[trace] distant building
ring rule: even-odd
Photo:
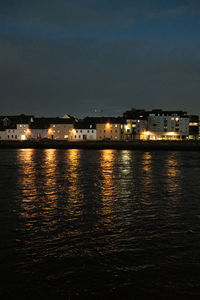
[[[138,139],[143,140],[173,140],[192,139],[196,139],[199,134],[199,116],[189,116],[186,112],[182,111],[164,111],[160,109],[155,109],[151,111],[132,109],[132,110],[125,112],[123,116],[125,122],[125,126],[124,133],[125,139],[130,140]]]
[[[189,118],[189,139],[195,139],[195,140],[199,138],[199,116],[195,115],[190,115]]]
[[[96,140],[96,124],[92,121],[94,120],[90,120],[90,118],[86,118],[83,120],[81,120],[75,123],[74,122],[74,127],[70,132],[70,140],[75,141],[83,141]]]
[[[123,140],[124,138],[124,122],[123,118],[117,117],[116,118],[112,117],[101,117],[103,118],[98,118],[97,117],[96,122],[97,140],[112,140],[110,141],[119,140]]]
[[[54,118],[36,118],[34,123],[30,125],[31,134],[29,138],[37,139],[46,138],[58,140],[68,140],[69,138],[70,133],[74,126],[74,119],[73,117],[61,118],[58,117]]]
[[[147,132],[144,134],[143,139],[152,139],[157,140],[161,139],[168,140],[175,140],[184,139],[188,138],[189,134],[189,117],[186,112],[180,111],[167,111],[157,110],[153,110],[149,112],[148,113],[147,122],[148,126],[147,128]]]
[[[3,140],[26,140],[28,137],[30,133],[29,127],[32,122],[34,122],[34,116],[20,115],[18,116],[0,116],[0,139]]]
[[[147,130],[147,118],[148,114],[145,110],[141,109],[133,109],[129,111],[127,111],[123,114],[124,124],[125,122],[124,131],[124,139],[127,140],[136,140],[140,139],[143,132]]]

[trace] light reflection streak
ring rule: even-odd
[[[66,153],[66,163],[68,167],[66,171],[66,179],[68,182],[68,211],[67,213],[72,216],[77,216],[81,214],[80,207],[80,200],[83,196],[80,190],[79,177],[80,157],[80,150],[78,149],[68,149]]]
[[[18,180],[18,184],[19,190],[20,191],[22,195],[21,204],[21,216],[26,219],[28,220],[34,217],[35,213],[33,213],[35,210],[35,201],[37,198],[37,187],[35,183],[36,179],[35,166],[34,158],[35,150],[33,149],[19,149],[17,153],[18,154],[17,158],[20,166],[20,172],[17,179]]]
[[[102,204],[102,214],[105,216],[104,223],[105,226],[110,223],[112,222],[112,215],[111,217],[114,208],[114,204],[116,200],[117,196],[117,192],[118,190],[117,186],[113,172],[115,161],[115,151],[113,150],[102,150],[101,153],[100,164],[100,168],[102,177],[102,181],[100,185],[101,186]]]
[[[129,199],[128,198],[130,197],[131,193],[131,189],[130,187],[134,184],[133,175],[134,170],[131,164],[131,151],[124,150],[120,152],[120,162],[119,169],[120,179],[119,183],[120,189],[120,193],[121,197]]]
[[[139,182],[141,183],[141,189],[139,192],[141,195],[141,202],[145,205],[151,205],[153,200],[151,196],[152,190],[153,192],[152,171],[152,154],[149,152],[144,152],[141,157],[141,178],[139,178]]]
[[[45,193],[46,197],[49,201],[49,204],[52,200],[52,204],[55,203],[56,197],[57,186],[56,181],[56,169],[57,165],[56,156],[56,149],[45,149],[44,152],[44,164],[43,169]]]
[[[168,193],[176,193],[176,198],[181,189],[181,184],[180,180],[181,176],[180,165],[179,157],[180,157],[179,153],[175,152],[170,152],[167,158],[165,166],[166,170],[167,180],[166,178],[167,188]]]

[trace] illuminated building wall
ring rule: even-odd
[[[75,141],[81,141],[92,140],[96,140],[96,129],[81,129],[73,128],[70,132],[70,134],[69,139]]]
[[[118,123],[105,122],[107,123],[102,123],[96,124],[97,138],[97,140],[102,140],[106,139],[111,140],[123,140],[124,138],[124,124],[120,123],[116,124]]]
[[[29,132],[29,124],[18,124],[14,127],[16,128],[8,128],[3,131],[0,132],[0,139],[5,140],[26,140],[28,138]]]
[[[189,139],[198,139],[199,137],[199,116],[195,115],[191,115],[190,117],[189,124]]]
[[[188,137],[189,133],[189,117],[187,116],[178,116],[177,114],[173,114],[169,116],[165,115],[156,115],[150,114],[148,117],[148,128],[147,132],[149,132],[149,134],[146,133],[145,136],[149,139],[185,139]]]
[[[51,124],[50,126],[49,135],[50,135],[52,139],[59,140],[68,140],[70,135],[70,133],[74,126],[72,122],[71,124]]]
[[[48,129],[30,129],[30,134],[29,139],[36,139],[36,140],[44,138],[49,138],[48,131]]]
[[[147,130],[147,120],[139,119],[127,119],[125,120],[124,131],[124,139],[127,140],[136,140],[140,139],[140,137],[141,133]]]

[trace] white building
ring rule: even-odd
[[[96,140],[96,129],[79,129],[75,128],[70,131],[69,139],[73,141],[81,141],[92,140]]]
[[[94,122],[87,118],[85,121],[85,119],[81,121],[75,123],[73,128],[70,130],[69,139],[69,140],[74,141],[85,141],[96,140],[97,135],[96,130],[96,125]]]
[[[29,124],[18,124],[17,123],[16,128],[7,128],[1,131],[0,132],[0,139],[3,140],[12,140],[10,141],[17,140],[24,140],[28,139],[30,132],[29,128]]]
[[[174,140],[187,138],[189,134],[189,117],[185,115],[181,116],[175,113],[170,115],[160,114],[156,115],[152,113],[150,113],[147,119],[148,124],[147,129],[147,130],[144,134],[143,139],[164,139],[169,140],[174,139]]]

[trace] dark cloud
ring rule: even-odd
[[[39,115],[62,115],[67,112],[76,115],[87,115],[96,107],[104,109],[104,113],[117,114],[131,107],[139,107],[148,108],[157,107],[173,109],[188,109],[194,112],[200,111],[199,99],[200,89],[200,62],[198,54],[200,46],[188,47],[181,45],[168,49],[155,43],[136,41],[122,41],[103,42],[97,39],[69,39],[56,41],[38,38],[10,37],[0,39],[0,83],[2,104],[1,109],[3,113],[33,113]]]
[[[199,98],[200,90],[200,46],[197,20],[192,23],[189,17],[198,15],[199,2],[195,0],[176,0],[172,1],[144,0],[106,0],[59,0],[55,1],[47,0],[36,1],[14,0],[0,1],[0,72],[1,106],[2,113],[33,113],[39,115],[62,115],[66,113],[82,116],[90,113],[95,108],[103,109],[106,114],[119,114],[131,107],[178,109],[186,109],[192,112],[200,112]],[[164,21],[171,18],[177,21],[173,26],[165,26]],[[187,24],[180,26],[180,16],[183,20],[181,24]]]
[[[7,24],[17,26],[25,26],[31,28],[37,28],[45,31],[50,30],[82,29],[95,28],[126,28],[135,24],[137,18],[168,18],[186,15],[199,16],[200,12],[200,4],[198,0],[170,0],[166,1],[154,0],[123,0],[125,1],[117,0],[59,0],[55,1],[51,0],[36,0],[32,1],[22,0],[5,0],[0,2],[0,19]]]

